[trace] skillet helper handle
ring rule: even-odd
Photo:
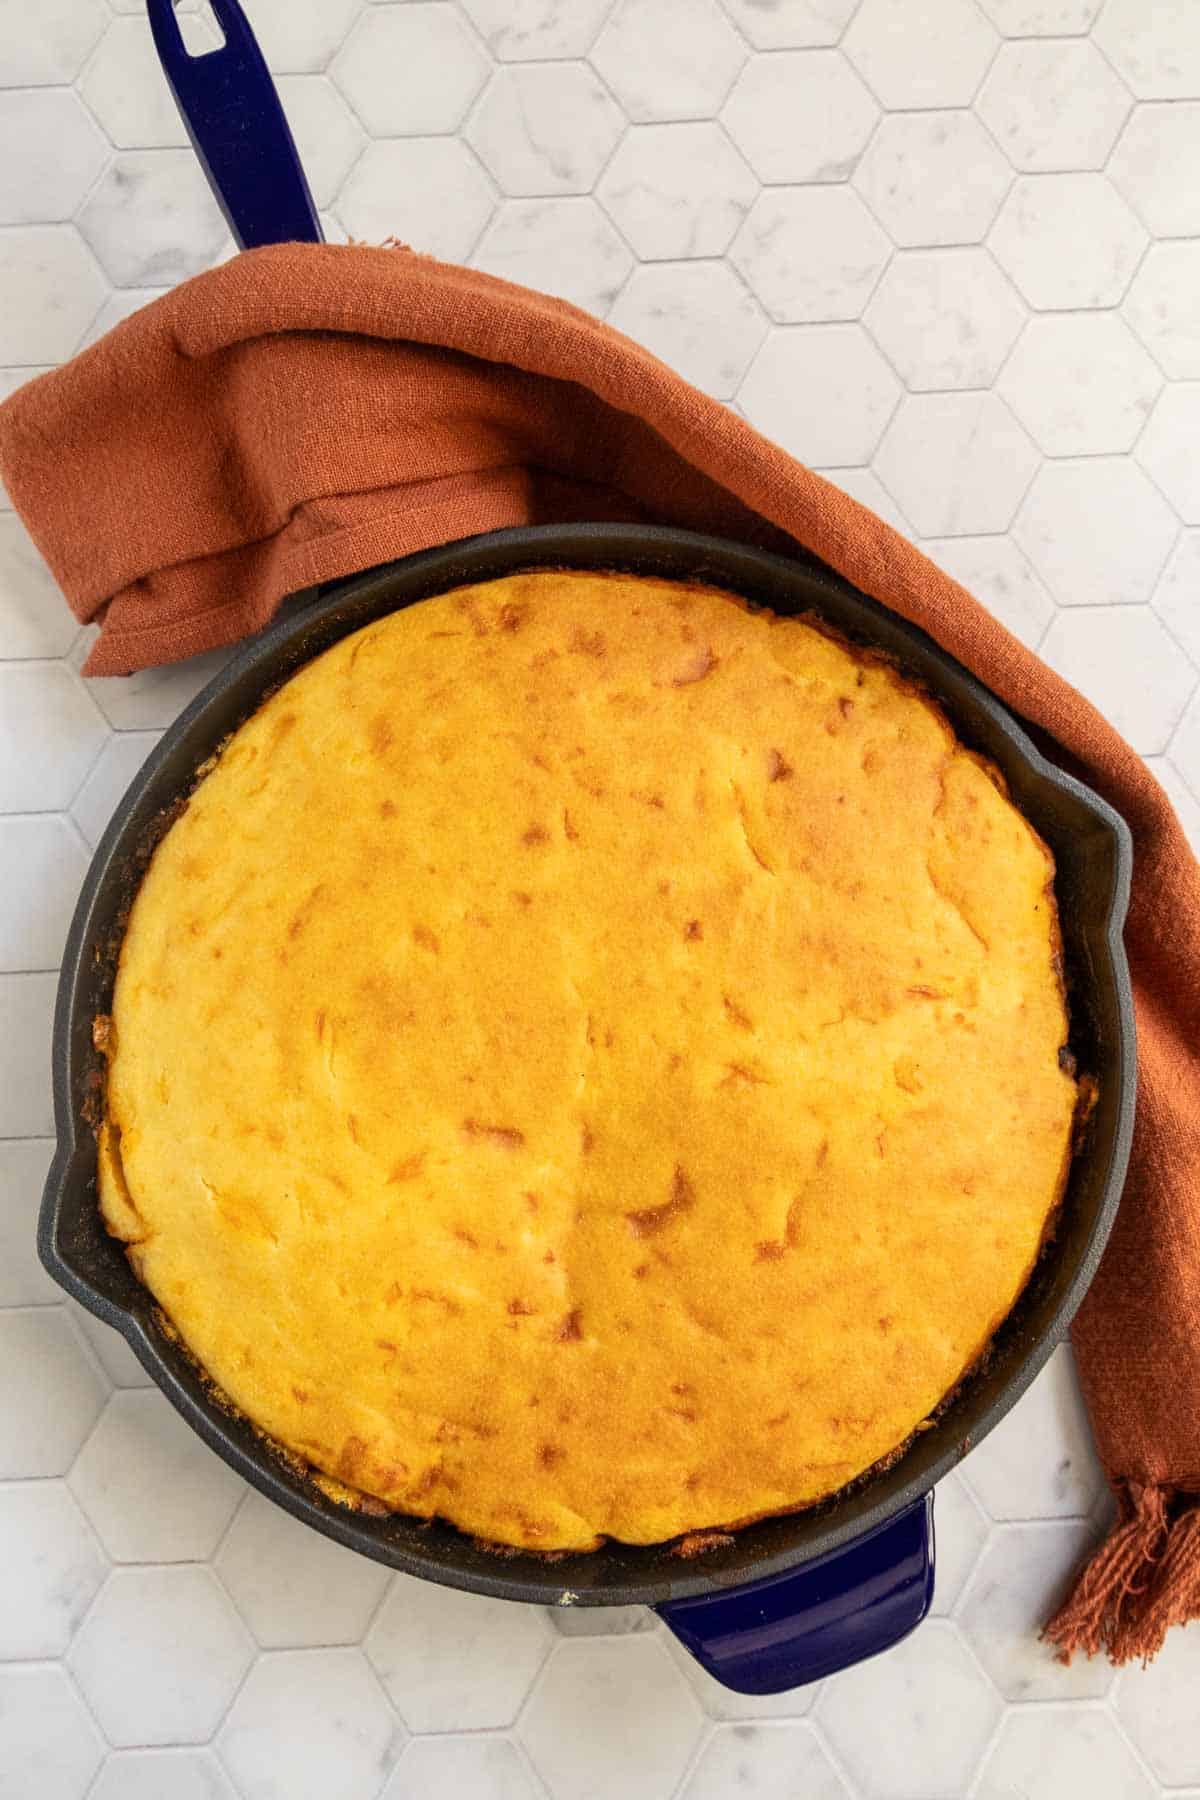
[[[789,1573],[703,1596],[664,1603],[656,1609],[675,1636],[714,1680],[737,1692],[756,1695],[775,1694],[816,1681],[894,1646],[924,1619],[932,1601],[934,1569],[932,1492],[893,1519],[841,1549]]]
[[[319,243],[324,239],[317,212],[276,88],[252,31],[238,0],[209,0],[225,38],[223,48],[195,57],[185,47],[172,0],[147,0],[149,22],[160,61],[193,147],[240,249],[291,241]]]

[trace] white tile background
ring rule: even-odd
[[[331,236],[388,236],[558,291],[608,317],[911,534],[1110,715],[1154,765],[1193,833],[1200,824],[1200,0],[246,0],[281,86]],[[1200,1790],[1200,1625],[1178,1633],[1150,1671],[1055,1665],[1034,1636],[1076,1556],[1103,1528],[1104,1494],[1066,1351],[939,1496],[939,1616],[892,1656],[810,1690],[764,1703],[738,1699],[703,1678],[645,1613],[542,1615],[393,1578],[308,1533],[244,1488],[180,1424],[115,1336],[60,1300],[32,1252],[51,1122],[46,1064],[56,961],[88,852],[147,749],[221,658],[112,683],[81,681],[84,647],[15,516],[0,514],[0,1800],[420,1800],[447,1792],[467,1800],[722,1800],[726,1798],[1123,1800]],[[0,394],[79,348],[159,289],[226,256],[231,247],[157,73],[139,0],[0,0]],[[184,0],[195,47],[212,40],[195,0]]]

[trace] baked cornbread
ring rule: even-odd
[[[238,1409],[313,1469],[399,1511],[444,1517],[485,1540],[546,1550],[651,1542],[808,1504],[841,1487],[903,1443],[980,1354],[1026,1282],[1066,1178],[1074,1108],[1049,853],[982,762],[959,745],[940,712],[887,665],[803,621],[776,618],[715,590],[618,575],[539,571],[455,591],[373,623],[303,668],[234,735],[159,845],[136,897],[121,950],[111,1026],[100,1188],[104,1218],[192,1352]]]

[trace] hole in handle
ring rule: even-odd
[[[199,59],[225,47],[226,35],[208,0],[193,0],[189,10],[183,11],[176,5],[176,16],[185,49],[191,58]]]

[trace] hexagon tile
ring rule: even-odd
[[[1200,0],[243,0],[273,70],[328,231],[372,242],[387,238],[564,296],[633,336],[904,532],[1102,708],[1145,756],[1200,841]],[[1068,1348],[938,1492],[935,1615],[889,1657],[789,1695],[738,1696],[712,1682],[649,1611],[516,1608],[397,1576],[312,1533],[246,1486],[193,1436],[115,1333],[64,1298],[38,1264],[33,1232],[54,1129],[46,1073],[58,958],[89,852],[160,733],[227,659],[225,651],[119,682],[82,678],[89,643],[0,491],[0,1613],[0,1800],[530,1800],[961,1800],[1200,1800],[1200,1628],[1175,1634],[1151,1668],[1056,1663],[1036,1636],[1109,1507]],[[87,346],[135,309],[233,250],[158,69],[141,0],[0,0],[0,396]],[[217,42],[205,0],[181,0],[180,21],[193,54]]]

